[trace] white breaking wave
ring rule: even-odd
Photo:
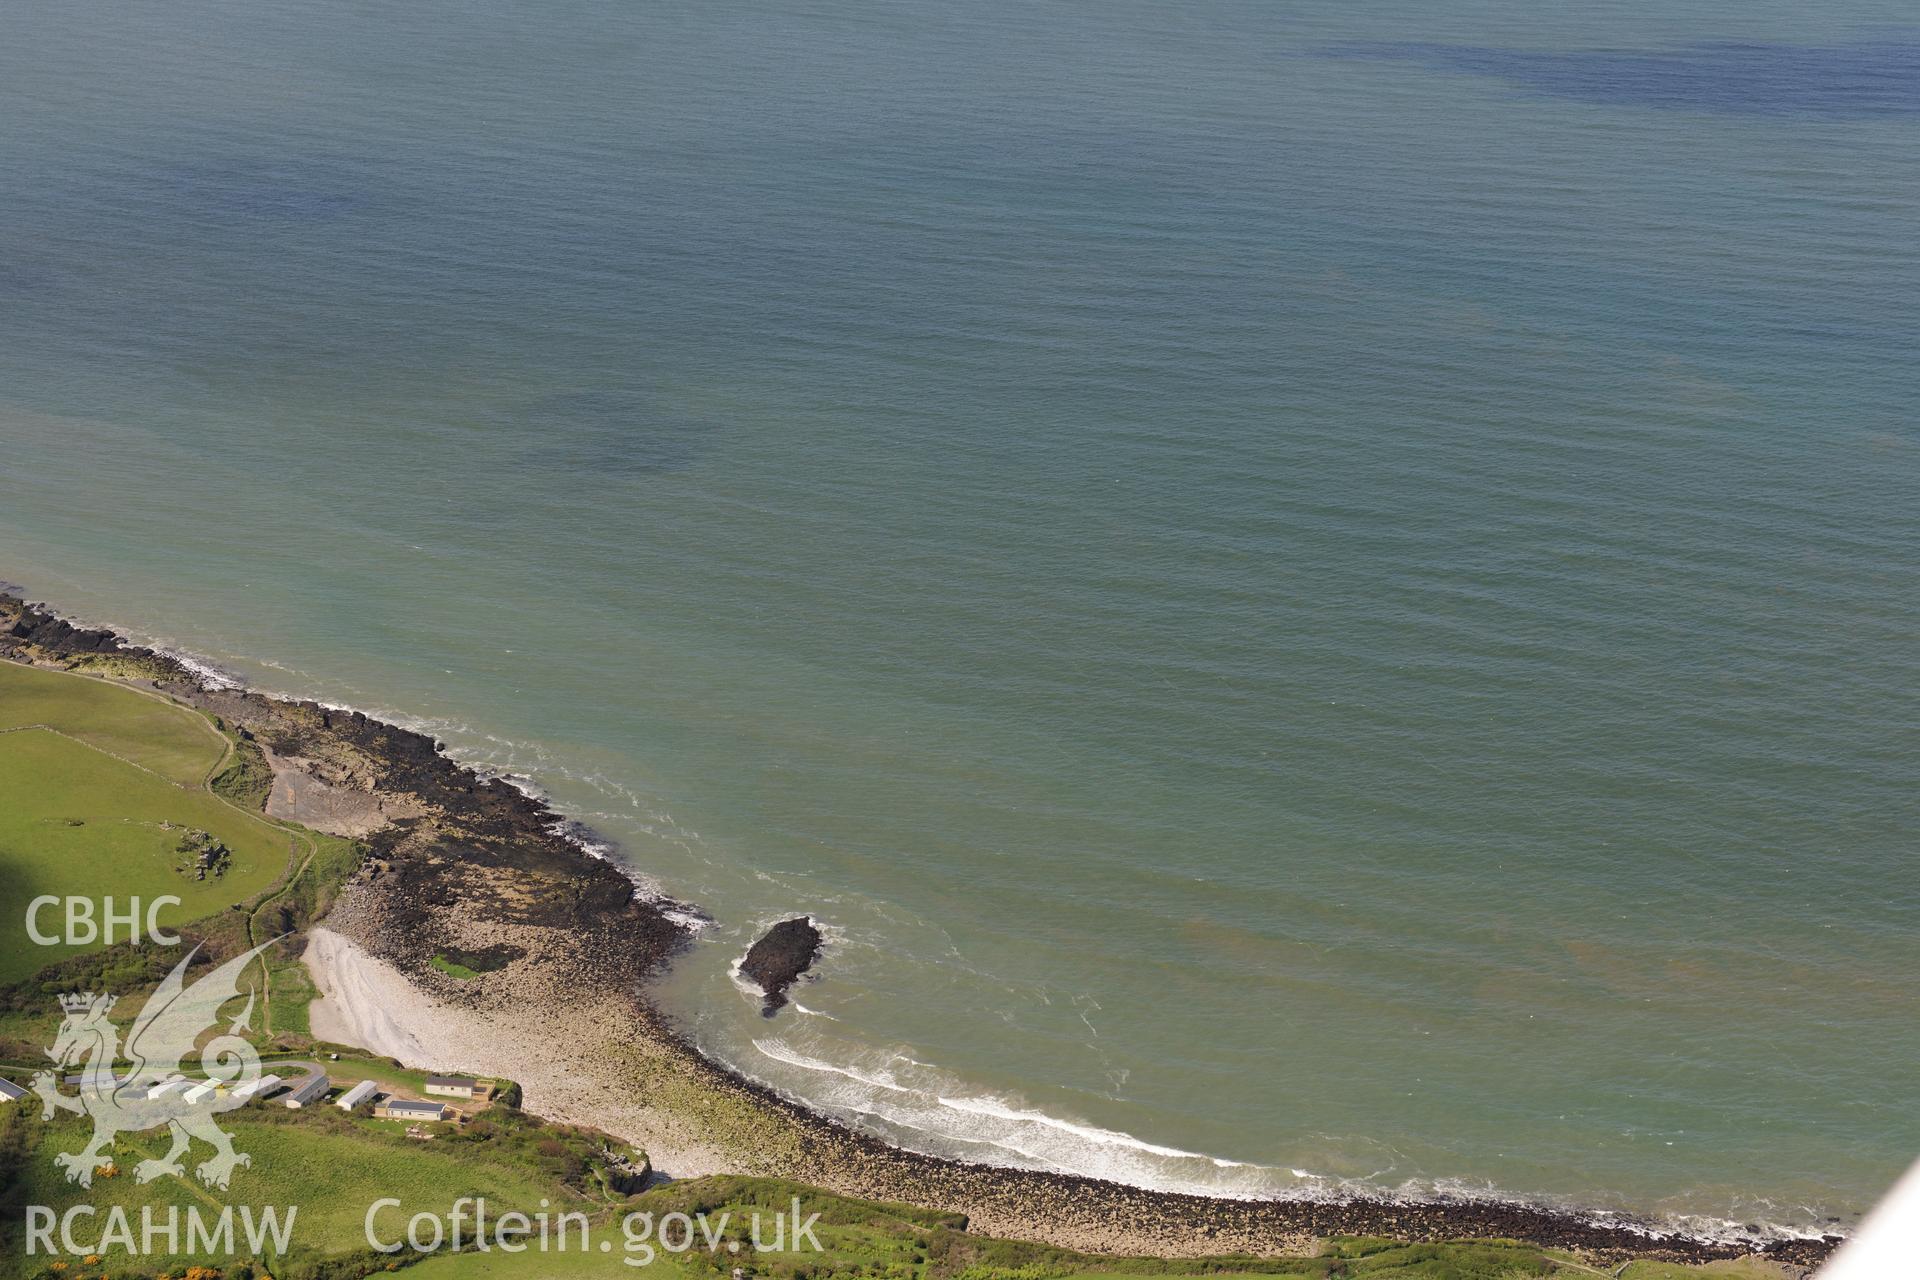
[[[191,673],[203,687],[218,690],[239,690],[247,687],[246,682],[238,676],[226,671],[212,663],[175,649],[155,645],[154,652],[173,661]]]
[[[96,622],[61,614],[56,614],[70,625],[81,628],[105,630],[118,637],[123,643],[148,649],[160,656],[171,660],[190,673],[203,687],[214,690],[236,690],[248,688],[248,682],[242,677],[220,666],[212,659],[177,648],[171,639],[111,621]],[[24,598],[26,590],[0,581],[0,588]]]
[[[938,1154],[942,1146],[963,1145],[988,1162],[1084,1175],[1163,1190],[1241,1199],[1266,1198],[1308,1190],[1294,1173],[1146,1141],[1128,1133],[1050,1114],[999,1096],[970,1090],[938,1068],[896,1052],[879,1061],[858,1064],[830,1060],[799,1050],[783,1038],[763,1038],[751,1043],[765,1058],[806,1073],[805,1084],[785,1081],[812,1105],[886,1129],[897,1141]]]
[[[751,1002],[758,1006],[765,1000],[765,994],[761,988],[744,975],[743,966],[745,957],[744,952],[736,957],[728,964],[727,974],[732,985]]]
[[[1259,1165],[1151,1142],[1117,1130],[1048,1113],[996,1095],[969,1089],[939,1069],[899,1052],[871,1053],[861,1062],[834,1061],[796,1048],[784,1038],[761,1038],[751,1044],[765,1059],[805,1074],[769,1071],[760,1078],[824,1111],[841,1116],[911,1149],[997,1164],[1089,1176],[1158,1190],[1232,1199],[1344,1200],[1360,1197],[1408,1202],[1473,1201],[1529,1205],[1636,1232],[1652,1239],[1677,1236],[1730,1243],[1818,1237],[1837,1228],[1814,1218],[1811,1206],[1741,1219],[1673,1212],[1648,1218],[1451,1178],[1394,1178],[1391,1165],[1360,1177],[1325,1175],[1300,1167]]]
[[[1177,1159],[1205,1160],[1220,1168],[1259,1168],[1256,1165],[1148,1142],[1122,1132],[1076,1123],[1036,1111],[1013,1108],[996,1099],[976,1097],[939,1097],[938,1104],[959,1111],[991,1116],[1022,1124],[1036,1124],[1061,1130],[1092,1143],[1129,1147],[1152,1154]]]
[[[713,919],[697,908],[671,897],[656,880],[639,872],[618,856],[616,845],[595,836],[584,826],[570,819],[558,818],[548,829],[590,856],[614,866],[635,886],[636,895],[669,920],[697,934],[714,924]]]
[[[791,1001],[789,1007],[798,1013],[802,1015],[824,1019],[830,1021],[840,1021],[840,1019],[831,1014],[804,1005],[796,1001]]]

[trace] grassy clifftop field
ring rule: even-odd
[[[158,913],[156,923],[170,929],[260,896],[285,874],[301,839],[209,787],[235,754],[231,741],[203,716],[139,691],[67,674],[0,663],[0,897],[23,917],[27,903],[42,895],[91,899],[96,923],[104,917],[108,897],[123,911],[131,900],[181,899]],[[15,981],[58,959],[98,946],[97,942],[36,943],[18,916],[0,930],[0,983]],[[41,911],[36,925],[45,937],[65,934],[63,909]]]
[[[186,789],[204,783],[215,764],[227,754],[227,742],[204,718],[163,698],[120,685],[59,671],[8,664],[0,665],[0,731],[30,726],[46,726]]]

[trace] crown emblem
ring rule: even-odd
[[[163,1176],[187,1177],[181,1158],[195,1141],[213,1148],[214,1156],[194,1168],[192,1176],[208,1188],[228,1189],[234,1171],[252,1162],[216,1122],[216,1115],[247,1105],[262,1084],[279,1079],[263,1077],[257,1050],[244,1036],[245,1014],[221,1031],[223,1006],[241,996],[241,980],[278,939],[271,939],[225,961],[190,985],[183,980],[199,948],[179,959],[152,997],[136,1001],[125,1032],[107,1017],[118,1001],[106,992],[68,991],[55,998],[66,1016],[46,1054],[54,1068],[35,1077],[34,1088],[48,1117],[58,1110],[91,1117],[93,1137],[78,1150],[53,1152],[53,1162],[73,1185],[89,1188],[97,1172],[121,1149],[116,1135],[158,1131],[172,1134],[173,1144],[167,1154],[142,1161],[132,1171],[135,1182],[146,1183]],[[206,1082],[192,1090],[172,1088],[172,1082],[186,1080],[182,1067],[195,1060]],[[134,1063],[133,1074],[118,1076],[115,1069],[123,1059]],[[78,1095],[60,1092],[66,1083],[78,1086]],[[17,1162],[9,1152],[7,1171]]]

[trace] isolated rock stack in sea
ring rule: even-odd
[[[787,1003],[786,994],[791,985],[813,964],[820,951],[822,936],[809,917],[799,917],[777,923],[750,947],[741,964],[741,973],[760,986],[765,995],[764,1015],[770,1017]]]

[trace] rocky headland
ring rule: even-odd
[[[593,1125],[647,1150],[656,1169],[674,1175],[727,1171],[800,1179],[845,1194],[964,1213],[976,1229],[1083,1249],[1183,1255],[1301,1251],[1322,1235],[1355,1234],[1418,1240],[1497,1236],[1586,1251],[1597,1262],[1644,1255],[1695,1262],[1758,1253],[1798,1268],[1818,1263],[1837,1239],[1715,1242],[1658,1232],[1651,1225],[1487,1199],[1226,1200],[1159,1192],[1072,1175],[983,1166],[901,1150],[821,1115],[701,1055],[647,998],[647,981],[693,940],[668,903],[647,899],[621,869],[568,837],[568,823],[536,797],[452,761],[433,738],[351,711],[209,683],[183,662],[0,593],[0,658],[72,669],[145,685],[205,712],[256,745],[273,768],[280,815],[356,838],[368,853],[313,937],[302,940],[327,1001],[315,1007],[315,1022],[409,1043],[367,1045],[429,1066],[477,1069],[520,1081],[528,1108],[559,1120]],[[820,940],[809,919],[778,925],[743,961],[772,1003],[812,961]],[[461,981],[430,963],[446,953],[489,955],[485,981]],[[327,1020],[327,1003],[381,1004],[388,1028]]]

